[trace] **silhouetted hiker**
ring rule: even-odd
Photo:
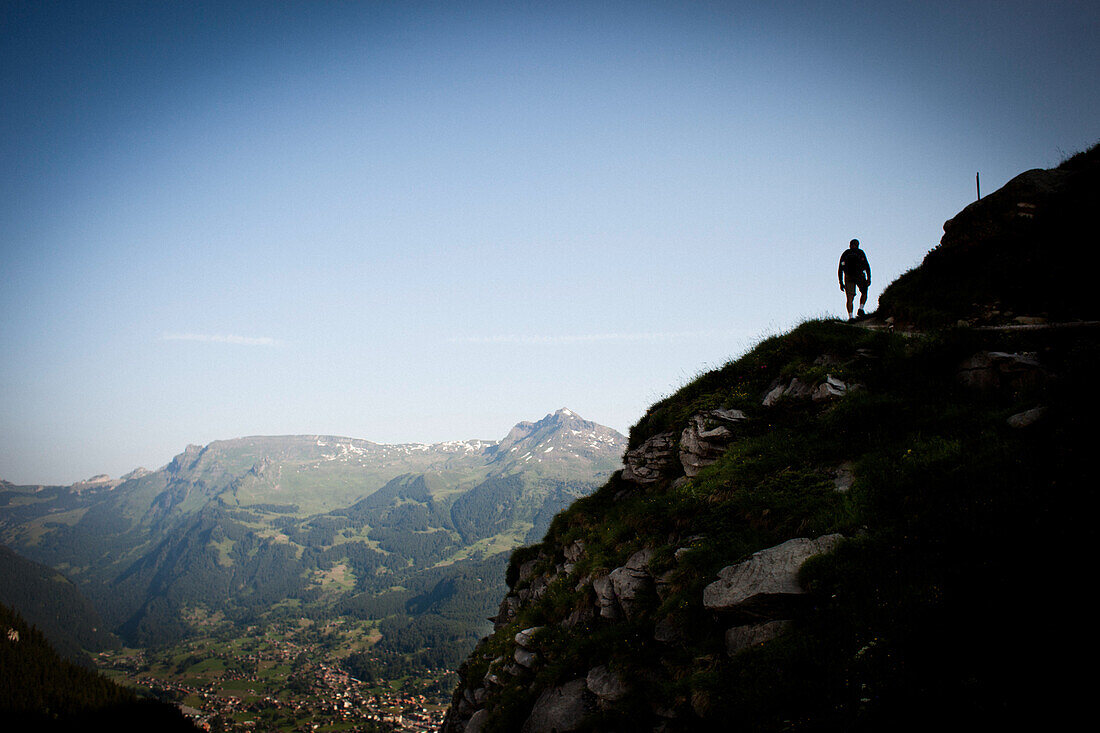
[[[859,248],[859,243],[857,239],[851,239],[848,251],[844,251],[840,258],[838,269],[838,277],[840,284],[840,289],[846,293],[846,305],[849,321],[853,321],[852,312],[854,295],[858,287],[860,293],[860,299],[858,313],[861,317],[865,315],[864,309],[867,299],[867,290],[871,280],[870,267],[864,252]]]

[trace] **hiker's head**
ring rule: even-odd
[[[850,242],[850,249],[858,249],[859,247],[859,243],[858,239],[852,239]]]

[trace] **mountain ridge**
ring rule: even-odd
[[[602,435],[622,435],[613,429],[582,418],[575,412],[564,406],[536,421],[522,421],[513,426],[505,437],[499,440],[476,438],[427,442],[418,441],[387,443],[333,434],[259,434],[217,439],[205,444],[190,444],[161,467],[152,470],[139,466],[117,478],[102,473],[68,484],[16,484],[0,477],[0,486],[9,489],[58,486],[84,490],[111,489],[126,481],[141,478],[151,473],[168,470],[184,470],[208,450],[239,445],[248,442],[320,441],[319,447],[330,444],[338,450],[365,447],[382,451],[399,450],[410,452],[433,450],[440,452],[477,451],[500,449],[518,434],[528,436],[528,428],[556,422],[560,425],[562,417],[574,418],[587,429],[597,431]]]
[[[483,627],[492,605],[484,600],[457,599],[437,590],[431,604],[414,602],[429,582],[457,594],[463,585],[445,582],[447,574],[478,576],[482,565],[500,566],[495,556],[543,532],[553,515],[572,500],[591,491],[620,459],[626,437],[564,409],[523,425],[540,425],[523,446],[555,460],[518,462],[493,451],[502,441],[469,440],[422,444],[386,444],[328,435],[250,436],[188,446],[157,471],[134,470],[125,481],[101,476],[67,487],[16,487],[6,483],[0,491],[0,539],[30,558],[64,571],[94,600],[109,625],[131,644],[165,644],[197,631],[192,620],[223,612],[231,624],[297,611],[317,615],[352,615],[362,620],[409,616],[415,624],[418,610],[452,609],[449,624],[460,630]],[[545,449],[570,441],[578,444],[572,452]]]
[[[1082,573],[1084,496],[1091,495],[1091,427],[1097,400],[1090,386],[1100,350],[1095,329],[1003,329],[1018,319],[1096,320],[1093,288],[1058,294],[1060,279],[1081,263],[1051,255],[1051,241],[1090,246],[1100,179],[1100,146],[1051,171],[1030,172],[948,222],[941,245],[884,291],[878,312],[860,325],[819,319],[763,341],[742,357],[703,375],[657,403],[632,427],[623,466],[599,489],[556,516],[542,541],[513,551],[494,628],[463,662],[442,733],[613,731],[626,730],[862,731],[923,729],[946,721],[981,728],[1056,727],[1078,687],[1048,672],[1068,667],[1059,644],[1017,644],[1020,629],[1059,625],[1064,610],[1049,601]],[[1068,537],[1073,546],[1064,565],[1047,562]],[[1086,267],[1064,283],[1076,283],[1093,272]]]

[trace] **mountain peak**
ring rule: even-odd
[[[493,461],[513,465],[539,463],[557,463],[577,458],[591,459],[605,457],[618,460],[625,448],[627,438],[613,429],[585,419],[572,410],[563,407],[535,422],[524,421],[516,424],[495,448]]]

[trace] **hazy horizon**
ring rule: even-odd
[[[835,275],[837,258],[853,236],[863,241],[873,272],[870,309],[885,286],[939,242],[942,223],[974,200],[976,171],[987,194],[1026,169],[1050,166],[1099,140],[1100,6],[1087,2],[779,3],[289,3],[235,2],[71,4],[5,2],[0,8],[0,272],[0,478],[19,484],[58,484],[164,465],[187,445],[251,435],[327,434],[391,443],[501,438],[517,421],[536,419],[563,406],[624,434],[654,400],[804,318],[845,314]]]

